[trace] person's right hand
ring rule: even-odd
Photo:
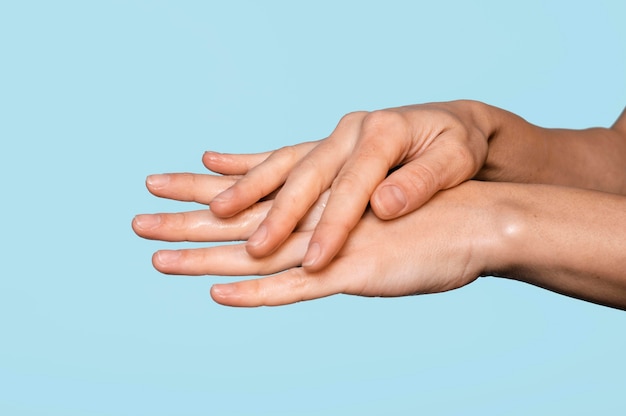
[[[267,216],[246,244],[247,251],[256,258],[268,256],[285,241],[296,225],[322,193],[330,188],[330,195],[320,221],[310,241],[303,265],[308,271],[320,271],[337,254],[370,203],[373,212],[381,219],[393,219],[415,210],[431,198],[437,191],[455,186],[473,177],[482,166],[486,157],[490,127],[485,104],[469,101],[458,101],[402,107],[372,112],[357,112],[346,115],[329,137],[321,141],[304,143],[261,154],[242,155],[207,152],[203,158],[205,166],[215,172],[228,175],[243,175],[241,179],[210,202],[211,210],[215,215],[225,218],[235,215],[277,190],[274,202]]]

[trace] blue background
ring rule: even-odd
[[[368,299],[340,296],[279,308],[233,309],[214,304],[207,293],[211,284],[228,278],[163,276],[150,267],[152,251],[173,245],[142,240],[133,234],[129,224],[135,213],[192,209],[196,207],[150,197],[143,184],[148,173],[203,170],[200,159],[204,149],[237,152],[260,151],[327,135],[345,112],[467,97],[501,106],[543,126],[580,128],[611,125],[626,104],[626,7],[622,1],[562,2],[439,1],[263,2],[241,1],[0,2],[0,172],[2,176],[0,275],[0,415],[136,415],[425,414],[434,415],[623,414],[626,404],[626,313],[578,301],[515,282],[486,278],[453,293],[396,299]]]

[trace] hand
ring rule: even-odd
[[[281,247],[268,257],[256,258],[249,255],[244,244],[240,244],[173,251],[158,251],[153,258],[154,267],[163,272],[172,274],[257,275],[278,274],[264,278],[212,286],[211,295],[219,303],[235,306],[279,305],[341,293],[369,296],[398,296],[422,293],[440,292],[460,287],[475,280],[485,269],[485,253],[493,253],[492,248],[497,247],[489,199],[480,191],[480,182],[469,182],[451,190],[439,193],[421,209],[393,221],[381,221],[369,210],[357,225],[338,254],[328,267],[316,272],[299,267],[323,206],[323,197],[313,208]],[[275,200],[267,200],[259,203],[228,219],[219,219],[209,211],[136,217],[132,226],[140,236],[170,241],[220,241],[245,239],[265,217]],[[157,189],[148,182],[149,189],[156,195],[204,203],[214,193],[228,184],[228,179],[206,175],[170,175],[168,184]]]
[[[250,155],[232,155],[207,152],[203,159],[206,167],[215,172],[230,175],[244,175],[234,185],[210,201],[211,209],[216,215],[226,219],[253,205],[260,199],[279,189],[267,216],[248,240],[246,249],[253,257],[263,257],[273,252],[285,241],[308,210],[324,191],[331,190],[326,207],[309,243],[303,266],[312,272],[321,270],[338,253],[352,229],[357,225],[369,202],[374,213],[381,219],[392,219],[411,212],[429,200],[438,190],[450,188],[473,177],[481,167],[486,158],[489,127],[480,103],[463,101],[394,108],[370,113],[360,112],[349,114],[342,119],[332,134],[324,140],[299,144],[272,152]],[[398,166],[402,167],[389,175],[388,171]]]

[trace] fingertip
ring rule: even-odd
[[[393,219],[405,213],[408,205],[408,200],[406,194],[401,188],[394,184],[384,184],[377,189],[376,189],[371,198],[371,205],[374,212],[380,219]]]
[[[328,266],[342,249],[347,240],[350,233],[358,223],[362,215],[351,218],[347,215],[340,218],[330,218],[337,220],[325,222],[323,217],[319,222],[311,238],[306,252],[303,258],[302,267],[308,272],[318,272]],[[328,206],[323,214],[328,216]]]
[[[141,214],[137,215],[133,218],[132,225],[133,230],[138,233],[144,231],[148,231],[153,230],[161,225],[162,221],[161,215],[157,214]]]
[[[235,167],[232,160],[231,155],[217,152],[215,151],[205,151],[202,157],[202,162],[205,167],[212,172],[226,175],[239,174],[246,173],[241,171],[241,169]]]
[[[222,305],[231,306],[233,302],[229,302],[229,300],[236,291],[232,284],[214,284],[210,290],[210,295],[213,300],[218,303]]]
[[[302,266],[306,268],[311,268],[315,266],[318,261],[321,254],[321,245],[317,242],[312,242],[309,246],[307,251],[303,259]]]
[[[247,293],[246,288],[248,288],[248,282],[244,281],[240,282],[221,284],[214,284],[210,290],[210,296],[215,302],[221,305],[235,307],[255,307],[263,305],[252,293]]]
[[[217,152],[208,150],[203,153],[202,160],[203,163],[207,168],[214,163],[220,159],[218,158],[222,155],[221,154]]]
[[[231,206],[235,196],[235,192],[232,187],[225,190],[217,195],[210,201],[209,205],[212,212],[218,217],[227,218],[235,215],[237,211],[233,212],[233,210]]]
[[[230,202],[232,200],[234,196],[234,191],[232,187],[229,188],[223,191],[216,196],[215,196],[211,202],[211,204],[221,204]]]
[[[318,272],[324,268],[331,262],[333,258],[335,253],[330,253],[324,250],[321,245],[317,242],[310,243],[310,245],[303,259],[302,266],[307,272]]]
[[[258,226],[256,230],[248,239],[245,246],[247,253],[254,258],[259,259],[272,254],[287,240],[293,231],[293,227],[285,229],[277,228],[277,223],[271,220],[267,220],[266,216],[266,220]]]
[[[248,241],[245,246],[246,252],[252,257],[258,259],[265,257],[273,253],[276,247],[261,243],[257,245],[252,244]]]
[[[152,257],[152,263],[155,269],[163,273],[170,273],[178,265],[180,260],[182,256],[182,251],[178,250],[161,250],[154,253]]]
[[[146,177],[146,181],[145,182],[146,186],[150,191],[157,190],[161,189],[167,186],[170,182],[171,178],[169,174],[154,174]]]
[[[246,244],[246,249],[248,253],[254,257],[259,257],[259,254],[263,255],[264,249],[262,247],[267,238],[268,233],[266,224],[261,224],[253,234],[249,238]]]
[[[140,235],[141,230],[140,227],[137,226],[137,217],[141,215],[137,215],[131,220],[131,227],[135,234]],[[142,215],[144,214],[140,214]]]

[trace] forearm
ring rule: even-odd
[[[485,165],[475,178],[485,180],[562,185],[614,193],[626,194],[626,133],[619,123],[624,124],[623,115],[613,128],[592,128],[584,130],[550,129],[538,127],[529,123],[516,115],[499,108],[483,105],[482,109],[485,119],[489,120],[490,132],[488,156]]]
[[[497,214],[500,233],[500,242],[494,249],[496,255],[490,256],[491,265],[486,273],[519,280],[570,296],[626,310],[626,197],[592,191],[562,187],[539,185],[501,184],[485,184],[493,186],[490,192],[495,198],[494,207]]]

